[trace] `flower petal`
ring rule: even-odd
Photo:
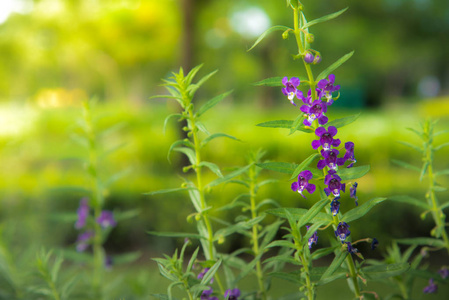
[[[293,85],[295,87],[299,86],[300,82],[300,79],[297,77],[292,77],[290,80],[290,81]]]

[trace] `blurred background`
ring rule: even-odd
[[[299,111],[284,98],[279,88],[257,87],[251,84],[269,77],[282,76],[304,76],[303,65],[290,57],[295,51],[295,39],[283,40],[280,32],[273,33],[252,51],[246,52],[262,32],[274,25],[292,26],[292,14],[283,1],[147,0],[0,0],[0,188],[0,217],[3,233],[19,252],[29,244],[60,248],[74,248],[77,232],[62,214],[74,215],[83,195],[74,186],[87,186],[87,176],[80,161],[88,153],[73,140],[78,120],[82,117],[81,102],[95,96],[99,131],[120,124],[114,131],[102,138],[102,147],[120,149],[102,162],[102,177],[127,169],[127,174],[107,191],[106,208],[120,210],[138,209],[138,217],[125,221],[114,229],[106,247],[111,254],[139,250],[145,259],[172,251],[180,241],[152,237],[145,233],[150,230],[167,231],[194,230],[194,224],[186,224],[186,216],[193,211],[187,195],[145,196],[145,192],[180,186],[182,161],[178,154],[172,154],[172,164],[167,161],[166,154],[171,143],[180,137],[178,125],[174,121],[163,134],[164,117],[178,111],[178,104],[148,97],[166,92],[159,84],[181,66],[187,70],[204,62],[200,75],[220,70],[200,91],[196,99],[199,103],[233,88],[233,95],[203,117],[210,132],[223,132],[237,137],[243,142],[216,141],[206,149],[205,158],[225,169],[245,165],[245,154],[250,150],[265,149],[267,160],[299,163],[310,154],[312,137],[300,132],[289,136],[286,130],[259,128],[255,124],[276,119],[294,119]],[[390,159],[400,159],[417,165],[421,163],[420,155],[398,143],[398,140],[419,144],[420,140],[407,127],[417,128],[425,118],[439,119],[438,129],[449,129],[449,2],[445,0],[333,0],[303,1],[305,13],[309,20],[349,7],[348,11],[335,20],[311,27],[315,40],[312,47],[322,53],[322,63],[313,67],[316,75],[345,54],[354,50],[354,56],[335,72],[337,83],[341,85],[341,96],[328,113],[330,119],[361,113],[360,119],[338,132],[341,140],[355,142],[358,165],[371,165],[371,172],[359,181],[359,203],[374,197],[407,194],[423,200],[428,182],[419,182],[419,175],[393,164]],[[420,211],[408,206],[385,202],[351,227],[356,237],[378,236],[381,253],[393,238],[427,236],[433,225],[430,217],[418,223]],[[264,171],[263,178],[278,178],[280,182],[261,189],[260,198],[274,198],[287,207],[309,207],[316,199],[312,197],[305,201],[291,191],[287,175]],[[211,203],[225,204],[244,191],[230,184],[210,192]],[[449,169],[449,146],[435,154],[436,170]],[[236,237],[222,245],[222,250],[227,251],[244,243]],[[440,135],[435,143],[448,142],[448,135]],[[442,186],[449,186],[447,175],[439,180]],[[231,220],[236,212],[226,212],[221,215]],[[448,191],[439,194],[442,202],[449,197]],[[346,208],[351,208],[352,202],[348,200]]]

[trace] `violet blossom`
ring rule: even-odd
[[[358,205],[358,196],[357,198],[356,194],[358,183],[356,182],[354,182],[350,188],[350,197],[355,199],[355,203],[357,207]]]
[[[318,237],[317,235],[317,231],[315,231],[312,236],[308,239],[308,245],[310,250],[312,248],[312,244],[317,244]],[[309,230],[310,226],[306,226],[307,230]]]
[[[240,290],[237,288],[233,289],[230,289],[226,290],[224,295],[225,299],[230,300],[238,300],[238,296],[239,298],[241,293]]]
[[[321,89],[322,93],[321,95],[325,97],[327,100],[328,105],[329,105],[333,104],[332,93],[339,90],[340,89],[340,85],[336,85],[334,86],[335,79],[335,75],[331,73],[328,77],[328,80],[324,79],[320,80],[317,85],[317,87]]]
[[[311,194],[315,191],[316,187],[314,184],[311,184],[307,182],[313,177],[312,173],[308,170],[303,170],[298,176],[298,180],[292,183],[291,188],[294,192],[298,192],[301,196],[305,198],[304,194],[303,196],[303,191],[306,190]]]
[[[318,124],[322,125],[326,124],[328,121],[328,117],[323,114],[327,112],[327,105],[323,102],[320,100],[316,100],[309,106],[310,105],[305,105],[301,106],[300,110],[306,114],[307,114],[307,118],[303,121],[303,124],[307,126],[311,126],[312,122],[316,119],[318,119]]]
[[[350,235],[349,226],[346,222],[340,222],[337,227],[337,229],[335,232],[336,237],[340,238],[341,242],[343,243],[347,236],[348,237]]]
[[[345,184],[341,183],[341,179],[336,173],[334,170],[330,170],[328,174],[326,175],[324,183],[329,186],[328,187],[324,189],[325,193],[330,196],[331,192],[335,197],[339,197],[340,195],[340,191],[346,192],[345,191]]]
[[[282,93],[286,96],[287,96],[289,100],[292,104],[296,106],[296,105],[293,100],[296,95],[297,91],[297,87],[298,87],[300,83],[300,79],[296,77],[292,77],[289,81],[287,76],[282,79],[282,83],[285,87],[286,88],[282,88]]]
[[[354,156],[354,143],[352,142],[346,142],[345,145],[346,152],[343,158],[344,158],[345,161],[349,160],[351,162],[347,167],[347,168],[351,168],[356,161],[355,157]]]
[[[75,228],[78,229],[79,229],[83,228],[86,224],[87,218],[89,214],[89,209],[88,200],[87,198],[83,198],[80,200],[80,204],[79,207],[77,211],[78,218],[75,224]]]
[[[339,146],[341,142],[339,139],[335,139],[333,138],[337,133],[337,128],[333,126],[329,126],[327,130],[323,127],[319,127],[315,130],[315,134],[321,139],[317,140],[313,140],[312,145],[313,149],[318,149],[321,145],[323,148],[323,150],[328,151],[332,145],[334,148]]]
[[[434,283],[434,279],[432,277],[429,281],[429,285],[427,286],[423,289],[423,293],[436,293],[438,289],[438,286]]]
[[[99,225],[104,229],[105,229],[108,227],[114,227],[118,224],[117,223],[114,218],[113,212],[105,210],[101,212],[100,216],[96,220]]]
[[[90,241],[94,236],[94,232],[92,231],[87,231],[78,235],[76,248],[78,252],[82,252],[86,250],[88,247],[90,243]]]

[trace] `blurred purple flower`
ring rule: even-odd
[[[335,232],[336,237],[340,238],[341,242],[343,243],[347,236],[348,237],[350,235],[349,226],[346,222],[340,222],[337,227],[337,229]]]
[[[330,205],[331,205],[331,211],[334,217],[335,216],[338,214],[340,206],[340,202],[337,200],[341,197],[337,197],[335,198],[334,198]]]
[[[79,229],[83,228],[86,224],[87,218],[89,214],[89,209],[88,200],[87,198],[83,198],[80,200],[80,204],[79,207],[77,211],[78,218],[75,224],[75,228],[78,229]]]
[[[352,246],[353,245],[349,242],[345,242],[345,243],[347,246],[347,251],[352,254],[358,252],[358,250]]]
[[[321,95],[326,98],[329,105],[333,104],[332,93],[339,90],[340,89],[340,85],[336,85],[334,86],[335,79],[335,75],[331,73],[328,77],[328,80],[324,79],[320,80],[317,85],[318,88],[321,89]]]
[[[339,168],[337,167],[340,166],[344,164],[344,159],[342,158],[338,158],[339,151],[336,149],[330,149],[332,150],[324,151],[326,150],[321,150],[321,154],[324,158],[318,162],[317,167],[318,169],[322,169],[326,166],[328,166],[329,167],[331,171],[335,171]]]
[[[206,268],[204,269],[198,274],[197,279],[203,279],[205,275],[210,269],[211,268]],[[214,281],[214,278],[212,277],[211,281],[210,279],[210,283],[211,285]]]
[[[352,142],[346,142],[345,145],[346,152],[343,158],[344,158],[345,161],[349,160],[351,162],[347,167],[347,168],[351,168],[356,161],[355,157],[354,156],[354,143]]]
[[[214,296],[211,296],[212,292],[213,294],[213,290],[210,286],[209,290],[204,290],[201,295],[200,300],[218,300],[218,298]]]
[[[436,293],[438,289],[438,287],[434,282],[433,278],[432,277],[429,281],[429,285],[427,286],[423,289],[423,293]]]
[[[375,238],[373,238],[371,244],[371,250],[375,250],[377,247],[379,243],[377,239]]]
[[[333,139],[333,138],[337,133],[337,128],[333,126],[329,126],[327,130],[323,127],[319,127],[315,130],[315,134],[321,139],[317,140],[313,140],[312,145],[313,149],[317,149],[321,146],[324,148],[322,149],[326,151],[330,150],[330,146],[338,147],[341,143],[339,139]]]
[[[356,182],[354,182],[350,188],[350,197],[355,199],[355,203],[357,207],[358,205],[358,197],[356,196],[357,186],[358,188],[358,183]]]
[[[316,187],[314,184],[311,184],[307,182],[313,177],[312,173],[308,170],[303,170],[298,176],[298,181],[293,182],[291,186],[291,189],[295,192],[297,192],[301,194],[301,196],[305,198],[304,194],[303,196],[303,191],[306,190],[311,194],[315,191]]]
[[[317,231],[315,231],[312,236],[308,239],[308,245],[310,250],[312,248],[312,244],[317,244],[318,237],[317,235]],[[307,230],[309,230],[310,226],[306,226]]]
[[[112,256],[108,255],[105,258],[105,269],[110,270],[112,269],[113,264],[113,260]]]
[[[105,210],[101,212],[100,216],[96,220],[99,225],[104,229],[105,229],[108,227],[114,227],[118,224],[117,223],[114,218],[113,213],[113,212]]]
[[[449,269],[445,266],[441,268],[438,272],[443,279],[445,279],[449,277]]]
[[[86,231],[86,232],[79,234],[77,240],[76,245],[77,243],[76,248],[78,252],[82,252],[86,250],[88,247],[90,243],[91,238],[93,238],[94,234],[94,232],[92,231]]]
[[[230,289],[226,290],[224,295],[225,299],[230,300],[238,300],[238,296],[239,298],[241,293],[240,290],[237,288],[233,289]]]
[[[282,82],[285,87],[286,88],[282,88],[282,93],[286,96],[287,96],[291,103],[296,106],[296,105],[293,100],[296,95],[297,91],[297,87],[300,85],[300,81],[299,78],[295,77],[292,77],[289,81],[287,76],[282,79]]]

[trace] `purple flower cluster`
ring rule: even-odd
[[[225,291],[224,298],[227,300],[238,300],[238,297],[239,299],[241,293],[239,289],[237,288],[233,289],[229,289]],[[202,292],[200,299],[203,300],[218,300],[218,298],[216,296],[212,296],[213,292],[213,290],[210,286],[209,289]]]
[[[81,229],[87,227],[87,223],[90,213],[90,208],[87,198],[82,198],[77,212],[78,217],[74,227],[77,229]],[[78,252],[82,252],[86,250],[94,237],[94,231],[88,228],[87,230],[79,234],[76,243],[76,248]],[[111,227],[116,227],[117,223],[114,217],[113,212],[105,210],[100,213],[100,216],[95,221],[104,229]]]

